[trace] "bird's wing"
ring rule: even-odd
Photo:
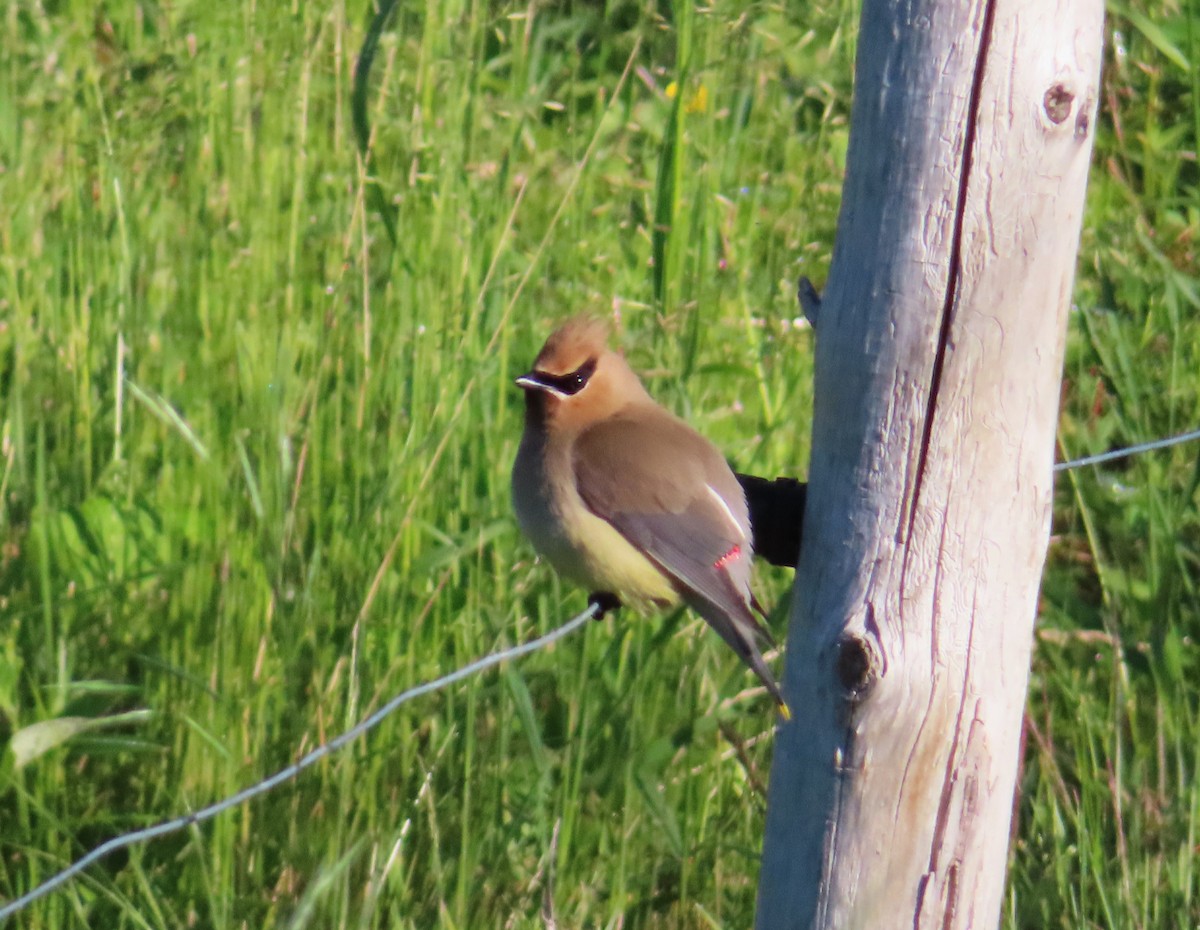
[[[751,613],[750,581],[752,550],[748,510],[742,488],[718,450],[686,424],[659,408],[644,406],[630,415],[615,415],[586,429],[576,440],[573,451],[573,465],[578,493],[591,511],[608,522],[670,577],[689,606],[698,612],[766,686],[786,720],[791,714],[755,640],[773,644],[770,635]]]
[[[588,428],[575,441],[573,459],[577,488],[588,508],[611,525],[671,577],[687,600],[741,656],[746,657],[746,646],[758,638],[769,643],[772,639],[749,610],[752,544],[744,492],[718,450],[686,424],[659,408],[642,407],[632,416],[618,414]]]

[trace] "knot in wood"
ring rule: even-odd
[[[1091,106],[1089,100],[1089,105],[1080,108],[1075,121],[1075,136],[1078,141],[1082,141],[1087,138],[1090,130],[1090,114]]]
[[[836,663],[837,678],[846,698],[854,703],[864,699],[872,688],[879,676],[879,666],[877,654],[869,639],[857,633],[845,633],[838,640]]]
[[[1075,95],[1063,83],[1056,83],[1047,90],[1043,99],[1044,109],[1049,119],[1055,124],[1060,124],[1066,120],[1070,114]]]

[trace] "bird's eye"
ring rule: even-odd
[[[582,390],[587,384],[595,370],[596,362],[594,359],[589,359],[585,364],[575,371],[566,376],[565,393],[573,395]]]
[[[596,366],[595,359],[590,359],[577,369],[567,374],[557,376],[541,375],[543,381],[554,388],[560,394],[570,396],[579,393],[587,384],[594,373]]]

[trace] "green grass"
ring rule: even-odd
[[[0,32],[0,638],[0,725],[10,734],[48,720],[150,709],[150,719],[87,731],[16,769],[10,753],[0,769],[0,896],[19,894],[109,836],[205,805],[285,765],[405,688],[559,623],[583,606],[521,542],[509,513],[508,472],[521,425],[513,384],[556,319],[583,309],[614,315],[621,342],[662,401],[690,418],[748,472],[802,475],[807,458],[811,332],[793,327],[795,278],[827,274],[846,142],[857,4],[712,6],[404,4],[381,41],[368,100],[376,137],[371,178],[393,209],[399,241],[393,249],[358,166],[350,115],[352,66],[370,14],[366,6],[63,2],[7,6]],[[545,906],[567,927],[747,927],[752,915],[772,719],[751,678],[694,616],[648,621],[620,615],[526,661],[407,706],[366,740],[277,791],[205,826],[116,855],[21,917],[28,927],[540,927]],[[1194,446],[1060,480],[1007,909],[1011,927],[1186,927],[1200,922],[1194,860],[1200,811],[1197,451]],[[1062,442],[1075,455],[1195,426],[1200,388],[1197,166],[1199,23],[1166,1],[1112,11],[1125,53],[1109,56],[1064,389]],[[762,570],[758,585],[771,602],[785,596],[788,573]]]

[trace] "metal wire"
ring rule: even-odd
[[[590,604],[585,610],[561,626],[534,640],[493,653],[432,681],[421,684],[402,692],[350,729],[313,750],[291,765],[227,798],[196,811],[161,823],[112,838],[28,892],[0,907],[0,922],[5,920],[61,886],[93,864],[116,850],[178,831],[206,821],[289,780],[372,729],[403,704],[417,697],[439,690],[507,660],[520,658],[565,637],[587,623],[599,610],[599,604]]]
[[[1065,462],[1055,464],[1054,471],[1059,472],[1085,466],[1103,463],[1200,439],[1200,429],[1198,429],[1171,437],[1143,443],[1103,453],[1096,454]]]
[[[352,728],[308,753],[295,763],[224,799],[194,812],[145,828],[112,838],[28,892],[0,907],[0,922],[5,920],[61,886],[96,862],[115,851],[205,822],[228,810],[269,791],[276,786],[291,779],[372,729],[402,705],[415,698],[434,692],[508,660],[520,658],[572,633],[593,617],[599,609],[598,604],[590,604],[587,609],[556,629],[531,641],[493,653],[439,678],[401,692]],[[1055,464],[1055,472],[1099,464],[1200,439],[1199,429],[1174,436]]]

